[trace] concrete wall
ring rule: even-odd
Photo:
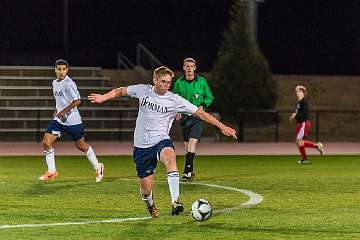
[[[299,84],[302,84],[306,86],[308,90],[308,100],[309,100],[311,109],[332,110],[360,110],[360,76],[335,76],[291,75],[274,75],[273,77],[278,85],[278,101],[275,109],[293,109],[296,101],[294,90],[295,86]]]
[[[277,110],[295,110],[296,100],[294,89],[296,85],[301,84],[306,86],[308,90],[308,98],[310,106],[310,110],[327,110],[334,111],[334,113],[320,113],[319,118],[319,139],[323,141],[360,141],[360,113],[343,113],[335,111],[360,111],[360,76],[335,76],[297,75],[274,75],[273,77],[278,85],[278,99],[276,107]],[[289,114],[280,114],[280,121],[279,132],[280,141],[286,141],[294,139],[293,125],[288,122]],[[311,119],[313,124],[312,131],[310,138],[315,139],[316,121],[316,114],[311,114]]]

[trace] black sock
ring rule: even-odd
[[[186,159],[184,171],[184,173],[193,172],[193,160],[195,156],[195,153],[189,152],[185,155]]]

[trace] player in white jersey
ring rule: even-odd
[[[99,94],[91,94],[88,98],[93,103],[100,103],[116,97],[127,96],[134,97],[139,99],[139,108],[134,135],[134,150],[133,155],[140,184],[140,193],[147,206],[150,213],[153,218],[159,217],[159,212],[155,206],[152,192],[155,170],[158,160],[164,164],[167,171],[167,177],[172,205],[172,215],[179,215],[184,209],[182,205],[179,201],[179,175],[176,163],[176,156],[174,148],[169,136],[169,132],[175,117],[178,112],[188,112],[217,127],[226,135],[236,138],[236,131],[233,129],[224,125],[215,118],[201,109],[192,104],[187,100],[169,91],[174,73],[168,68],[163,66],[158,68],[154,72],[153,81],[154,85],[150,85],[140,84],[117,88],[103,95]]]
[[[55,152],[53,146],[52,146],[56,139],[61,136],[64,132],[68,133],[78,149],[84,153],[85,153],[96,173],[96,182],[100,182],[102,180],[104,172],[104,165],[98,161],[92,147],[84,141],[84,135],[85,135],[81,117],[77,108],[81,102],[79,93],[75,83],[67,74],[69,69],[68,64],[65,60],[60,59],[55,62],[55,71],[57,79],[52,82],[54,95],[56,103],[56,109],[53,116],[53,120],[50,121],[42,142],[48,169],[43,175],[38,178],[42,181],[47,181],[54,179],[58,176],[55,165]]]

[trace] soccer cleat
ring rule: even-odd
[[[96,170],[96,182],[101,182],[104,175],[104,165],[103,163],[99,163],[100,167]]]
[[[320,153],[322,156],[324,153],[324,147],[322,143],[320,142],[318,142],[317,145],[317,149]]]
[[[148,210],[151,216],[151,217],[155,219],[155,218],[159,218],[160,213],[159,212],[157,208],[156,209],[155,205],[152,205],[150,208],[148,205]]]
[[[43,175],[38,178],[41,181],[47,182],[47,181],[55,179],[59,175],[57,171],[54,172],[46,171]]]
[[[184,211],[184,208],[182,204],[176,201],[172,204],[172,215],[178,215]]]
[[[311,163],[307,158],[306,160],[302,159],[303,160],[299,160],[298,163],[301,164],[310,164]]]
[[[189,173],[184,173],[182,177],[182,181],[185,182],[192,182],[195,176],[195,173],[193,172],[187,172]]]

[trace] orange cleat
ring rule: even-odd
[[[57,171],[54,172],[46,171],[43,175],[38,178],[40,181],[44,181],[47,182],[47,181],[55,179],[59,175]]]

